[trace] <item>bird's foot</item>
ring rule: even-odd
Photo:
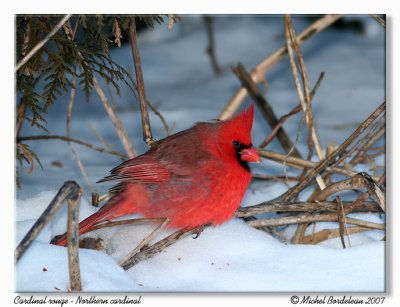
[[[196,229],[197,230],[193,232],[192,237],[193,239],[197,239],[203,231],[204,230],[206,226],[204,225],[201,226]]]

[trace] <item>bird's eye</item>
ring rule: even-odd
[[[233,144],[236,149],[239,149],[240,147],[240,143],[239,142],[235,140],[234,142],[233,140]]]

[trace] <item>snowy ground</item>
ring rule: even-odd
[[[234,219],[220,227],[207,229],[195,240],[189,237],[179,241],[151,259],[142,262],[125,272],[116,263],[155,226],[126,226],[98,231],[107,249],[107,253],[88,250],[80,250],[83,291],[236,291],[354,291],[377,292],[385,290],[385,243],[381,240],[385,233],[376,230],[350,236],[351,248],[341,249],[339,240],[330,240],[316,246],[283,244],[263,232],[250,227],[240,220]],[[171,32],[163,25],[140,35],[140,48],[147,95],[176,132],[189,127],[196,122],[215,118],[240,85],[229,66],[241,61],[248,70],[284,43],[282,19],[277,17],[249,16],[219,17],[215,20],[217,56],[225,71],[221,77],[214,77],[206,52],[207,40],[204,24],[198,16],[185,17]],[[385,42],[383,29],[372,19],[365,17],[365,34],[360,34],[350,31],[327,30],[304,44],[302,49],[311,85],[315,83],[321,71],[325,71],[326,76],[313,102],[316,121],[323,147],[332,142],[339,144],[385,99]],[[56,141],[30,142],[44,165],[43,171],[37,166],[32,176],[21,170],[23,190],[17,190],[16,229],[17,244],[48,204],[65,180],[75,180],[86,189],[81,204],[81,219],[96,211],[89,204],[90,192],[66,144]],[[50,238],[65,231],[66,211],[65,207],[28,250],[16,267],[16,291],[65,291],[68,287],[68,266],[66,248],[48,245]],[[90,104],[85,104],[83,91],[77,90],[72,122],[71,136],[103,146],[96,138],[97,132],[118,150],[124,151],[96,94],[92,94]],[[266,76],[269,86],[266,95],[278,116],[285,114],[298,103],[288,60],[284,59],[271,69]],[[128,88],[123,88],[121,97],[113,96],[120,115],[137,151],[142,153],[147,149],[141,138],[140,119],[137,104]],[[94,183],[121,161],[115,157],[95,152],[75,145],[90,177],[91,183],[100,194],[105,193],[109,186]],[[282,183],[258,182],[251,186],[242,205],[253,205],[279,195],[288,188]],[[68,95],[64,95],[50,111],[47,118],[49,130],[56,135],[65,135]],[[270,130],[260,114],[256,112],[253,130],[253,144],[259,144]],[[122,65],[132,67],[131,48],[127,46],[113,51],[113,57]],[[263,164],[254,168],[254,172],[282,175],[284,170],[281,165],[264,160]],[[159,118],[151,114],[153,132],[158,140],[166,135]],[[294,117],[284,126],[290,135],[296,135],[300,117]],[[298,147],[303,154],[307,152],[307,136],[303,132],[298,141]],[[293,23],[298,33],[310,22],[296,17]],[[360,218],[382,223],[385,217],[378,215],[364,215]],[[44,134],[25,125],[20,135]],[[337,228],[337,223],[320,223],[316,229]],[[273,141],[267,148],[281,153],[280,145]],[[288,227],[284,234],[289,237],[293,232],[295,227]],[[53,164],[54,160],[61,162],[62,167]],[[297,174],[289,169],[288,175]]]

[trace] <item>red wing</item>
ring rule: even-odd
[[[170,175],[170,171],[164,166],[159,163],[158,160],[150,156],[139,156],[132,159],[128,160],[111,170],[111,175],[107,176],[97,182],[113,181],[113,180],[133,182],[152,183],[165,181],[169,179]]]

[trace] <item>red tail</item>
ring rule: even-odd
[[[86,218],[86,219],[79,223],[79,236],[91,230],[92,226],[96,224],[109,218],[115,218],[123,214],[119,214],[115,211],[117,210],[116,204],[121,201],[121,197],[115,196],[109,200],[99,211]],[[67,232],[61,236],[55,237],[51,242],[51,244],[62,246],[67,246]]]

